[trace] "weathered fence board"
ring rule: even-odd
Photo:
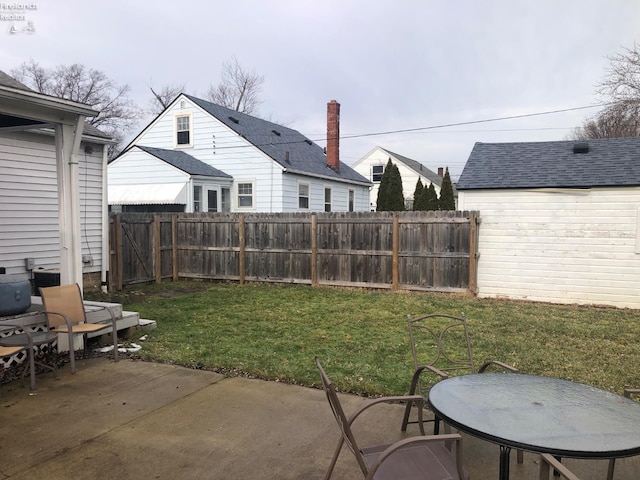
[[[271,214],[120,214],[111,216],[111,287],[117,289],[127,284],[185,278],[221,280],[282,282],[380,288],[445,291],[475,291],[477,228],[478,212],[362,212],[358,213]]]

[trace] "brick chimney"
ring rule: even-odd
[[[437,171],[438,176],[442,178],[444,174],[443,169],[443,167],[438,167],[438,173]]]
[[[339,140],[340,134],[339,130],[340,116],[340,104],[335,100],[331,100],[327,105],[327,139],[326,160],[328,166],[337,172],[339,171]]]

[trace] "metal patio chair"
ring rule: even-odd
[[[407,316],[407,320],[411,350],[414,366],[414,372],[410,386],[409,395],[417,394],[423,397],[427,395],[429,388],[437,381],[448,378],[451,374],[463,374],[482,373],[491,367],[496,367],[507,372],[519,372],[516,368],[496,360],[485,361],[476,371],[466,317],[463,312],[460,317],[437,313],[417,317]],[[408,424],[419,423],[423,436],[422,422],[410,421],[413,400],[409,400],[406,405],[401,430],[406,431]],[[433,417],[434,427],[434,434],[439,434],[439,418]],[[517,450],[517,463],[523,463],[523,451]]]
[[[61,333],[67,333],[68,337],[71,369],[71,373],[76,373],[75,363],[74,334],[83,334],[83,347],[86,354],[88,334],[112,328],[114,360],[118,362],[118,350],[117,327],[114,313],[107,307],[103,307],[110,315],[111,323],[87,323],[86,314],[80,289],[78,284],[65,285],[39,288],[45,311],[48,329]]]
[[[365,479],[388,480],[404,479],[443,480],[469,480],[469,474],[463,469],[462,462],[461,437],[457,434],[424,436],[418,436],[404,439],[388,445],[379,445],[367,447],[359,447],[352,431],[352,424],[367,409],[382,402],[395,401],[405,401],[410,398],[418,403],[422,403],[422,398],[418,396],[383,397],[370,400],[361,407],[347,419],[334,386],[324,371],[317,356],[315,361],[328,400],[335,418],[341,431],[341,436],[325,478],[327,480],[331,477],[342,447],[345,442],[354,455]],[[450,445],[455,442],[455,455],[451,452]]]
[[[50,332],[37,331],[33,332],[28,331],[26,327],[22,325],[12,325],[0,322],[0,327],[4,328],[9,327],[15,331],[11,334],[0,338],[0,357],[5,357],[14,355],[23,350],[26,352],[27,360],[24,364],[21,379],[26,375],[27,368],[30,372],[30,390],[36,390],[36,365],[49,370],[53,372],[55,377],[57,374],[56,364],[50,365],[36,359],[36,353],[45,349],[50,349],[57,339],[57,335]],[[22,333],[16,333],[19,329]]]
[[[631,389],[624,389],[623,395],[628,398],[632,398],[632,396],[636,396],[640,397],[640,389],[633,388]],[[613,480],[614,471],[615,467],[615,459],[610,459],[609,462],[607,477],[607,480]]]
[[[552,469],[554,472],[554,476],[559,476],[567,480],[581,480],[558,460],[549,454],[541,454],[540,459],[539,480],[549,480]]]

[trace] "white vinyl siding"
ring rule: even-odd
[[[637,219],[640,202],[640,187],[561,190],[467,190],[459,192],[459,210],[479,210],[481,221],[479,232],[478,294],[482,297],[502,297],[559,303],[592,304],[634,308],[640,308],[640,255],[636,253]]]
[[[0,135],[0,267],[5,267],[8,273],[25,273],[24,258],[34,258],[36,268],[58,268],[60,260],[59,218],[54,137],[35,133],[14,132]],[[100,271],[102,254],[102,146],[93,145],[93,154],[84,154],[84,142],[79,157],[79,179],[82,255],[91,255],[92,263],[83,265],[84,273]]]
[[[263,212],[290,212],[299,211],[298,198],[298,181],[302,179],[310,185],[310,211],[324,211],[323,188],[327,184],[326,180],[284,172],[284,168],[219,121],[185,98],[183,106],[179,105],[184,101],[178,101],[152,123],[137,137],[133,140],[134,144],[160,148],[171,149],[175,147],[174,119],[176,115],[190,113],[193,135],[191,148],[182,148],[186,153],[235,178],[231,198],[231,211],[238,211],[237,182],[243,183],[249,174],[254,186],[252,211]],[[355,211],[368,211],[369,186],[357,186],[342,182],[331,182],[333,193],[333,211],[348,211],[348,188],[356,190]],[[111,164],[109,169],[111,182]]]

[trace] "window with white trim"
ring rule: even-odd
[[[375,182],[380,182],[382,178],[382,176],[384,172],[384,165],[373,165],[372,168],[372,181]]]
[[[193,211],[196,212],[201,212],[202,210],[202,187],[200,186],[194,186],[193,189]]]
[[[355,194],[354,190],[350,189],[349,188],[348,195],[348,210],[349,212],[353,212],[354,210]]]
[[[324,211],[327,212],[331,212],[332,210],[331,200],[332,196],[332,192],[331,188],[326,187],[324,190],[324,204],[325,206]]]
[[[298,185],[299,205],[299,209],[309,209],[309,184],[301,183]]]
[[[252,208],[254,205],[253,197],[254,191],[254,187],[252,182],[242,182],[238,184],[238,208]]]
[[[225,187],[221,188],[221,211],[226,213],[231,211],[231,198],[230,189],[228,188],[223,188]]]
[[[175,124],[176,128],[176,146],[192,146],[191,115],[177,115]]]

